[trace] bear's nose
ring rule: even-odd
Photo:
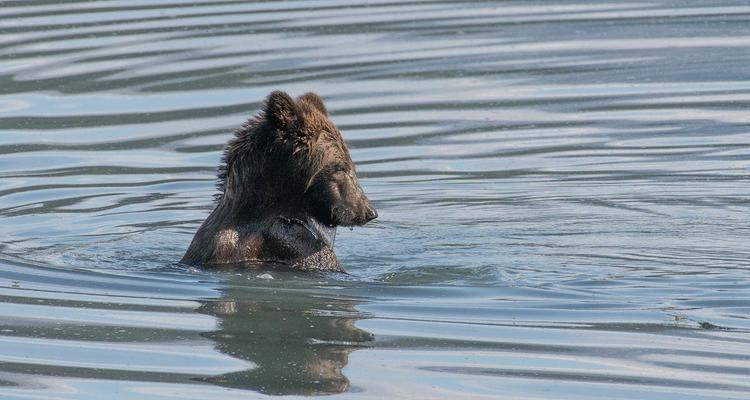
[[[368,206],[367,208],[365,218],[366,216],[366,221],[368,222],[377,218],[378,217],[378,213],[377,212],[372,206]]]

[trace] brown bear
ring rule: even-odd
[[[263,112],[248,121],[238,130],[225,148],[218,176],[216,207],[199,228],[181,262],[186,264],[225,265],[269,264],[299,270],[344,271],[332,250],[332,238],[337,226],[360,226],[376,218],[377,214],[359,184],[351,157],[339,131],[331,121],[321,98],[313,93],[304,94],[295,101],[286,92],[274,91],[267,98]]]

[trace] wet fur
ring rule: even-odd
[[[181,262],[188,264],[215,265],[259,264],[269,263],[299,270],[321,270],[344,271],[337,259],[329,242],[314,227],[327,227],[363,225],[377,216],[358,182],[351,157],[338,129],[330,120],[322,100],[313,93],[308,93],[294,100],[284,92],[273,92],[266,101],[264,111],[244,124],[229,142],[224,152],[218,174],[216,207],[198,230]]]

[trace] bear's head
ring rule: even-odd
[[[266,101],[263,113],[251,121],[239,132],[226,151],[224,171],[220,171],[220,189],[224,198],[231,196],[248,198],[257,196],[253,191],[263,190],[267,195],[263,201],[270,207],[278,205],[312,217],[328,227],[363,225],[377,217],[377,213],[370,203],[358,181],[353,161],[339,131],[330,119],[321,98],[313,93],[307,93],[294,100],[285,92],[275,91],[270,94]]]

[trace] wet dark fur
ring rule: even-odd
[[[189,264],[216,265],[270,263],[300,270],[322,270],[343,271],[324,232],[337,226],[354,226],[363,225],[378,216],[359,185],[351,157],[338,129],[330,120],[322,100],[313,93],[308,93],[294,100],[285,93],[276,91],[270,94],[261,113],[244,124],[229,142],[224,152],[218,176],[216,207],[198,230],[181,262]]]

